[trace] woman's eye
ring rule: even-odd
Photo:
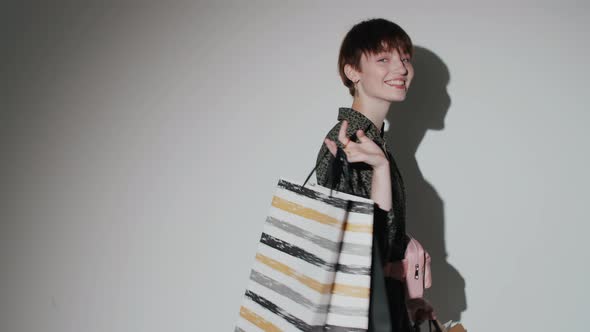
[[[409,62],[412,60],[409,58],[404,58],[400,60],[403,62]],[[382,58],[377,61],[381,62],[385,62],[389,59],[385,58]]]

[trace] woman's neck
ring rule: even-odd
[[[386,101],[381,100],[378,102],[374,102],[370,103],[365,101],[360,100],[360,98],[354,98],[351,108],[356,111],[360,112],[373,122],[378,129],[380,131],[389,110],[391,103]]]

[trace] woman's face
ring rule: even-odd
[[[399,54],[397,50],[393,50],[389,52],[385,51],[377,54],[362,55],[361,60],[361,68],[362,72],[357,72],[361,81],[357,85],[358,95],[372,98],[378,98],[386,100],[390,102],[399,101],[403,101],[406,97],[407,91],[414,75],[414,69],[410,60],[409,54]]]

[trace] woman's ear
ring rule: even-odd
[[[359,79],[359,75],[357,71],[349,64],[346,64],[344,67],[344,72],[348,79],[352,81],[353,82],[357,82]]]

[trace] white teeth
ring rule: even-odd
[[[405,85],[405,81],[401,80],[392,80],[394,81],[389,80],[391,81],[386,81],[388,84],[393,85]]]

